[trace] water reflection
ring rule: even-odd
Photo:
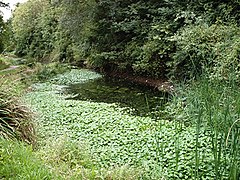
[[[134,109],[133,113],[137,115],[144,116],[148,116],[150,112],[152,114],[162,109],[168,98],[166,93],[161,93],[161,92],[138,85],[121,80],[106,77],[86,82],[82,84],[73,84],[66,88],[66,93],[75,95],[70,99],[79,100],[84,100],[96,102],[115,103],[119,104],[119,106],[124,107],[128,107]]]

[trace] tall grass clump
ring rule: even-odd
[[[239,179],[240,175],[240,118],[240,93],[235,81],[213,81],[205,76],[196,81],[192,82],[190,87],[187,87],[182,94],[186,98],[182,99],[182,108],[180,108],[178,116],[182,115],[182,123],[195,127],[195,166],[194,175],[196,179],[201,179],[199,175],[202,163],[204,162],[214,167],[213,171],[215,179],[231,179],[235,180]],[[201,147],[200,144],[199,139],[203,134],[209,137],[210,141],[206,143],[206,147]],[[203,148],[211,150],[210,156],[204,156],[203,152]]]
[[[7,68],[9,66],[1,57],[0,55],[0,70]]]
[[[0,133],[1,137],[15,139],[22,140],[30,144],[34,144],[35,140],[34,129],[33,124],[31,121],[31,113],[27,107],[23,105],[19,99],[19,97],[23,91],[24,87],[24,84],[20,81],[21,77],[20,76],[16,74],[6,73],[5,75],[1,75],[0,78]]]
[[[69,65],[67,64],[62,64],[55,62],[50,62],[52,63],[44,64],[36,63],[34,66],[33,70],[34,72],[31,78],[33,82],[43,82],[48,80],[56,76],[56,75],[64,73],[70,70]]]

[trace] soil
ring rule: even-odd
[[[174,91],[174,87],[172,83],[171,83],[166,79],[165,78],[159,79],[150,78],[150,77],[135,76],[125,72],[126,73],[118,72],[108,72],[105,74],[111,77],[124,79],[124,80],[128,81],[142,85],[150,87],[163,92],[172,93]]]

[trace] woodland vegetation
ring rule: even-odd
[[[239,29],[239,1],[230,0],[228,1],[180,1],[176,0],[172,1],[165,0],[160,2],[155,0],[145,1],[138,0],[134,1],[112,0],[101,1],[87,0],[80,1],[74,0],[30,0],[17,8],[13,14],[10,25],[12,26],[14,47],[10,45],[18,56],[28,56],[42,62],[46,59],[51,59],[52,61],[71,62],[78,64],[85,64],[91,67],[98,68],[104,68],[104,67],[130,71],[146,76],[159,77],[166,76],[175,78],[179,77],[183,79],[196,76],[205,71],[211,74],[211,77],[228,78],[229,74],[227,71],[232,72],[231,68],[235,69],[238,73]]]
[[[17,178],[56,179],[152,179],[225,179],[238,180],[240,176],[240,95],[239,91],[240,75],[240,0],[200,0],[196,1],[162,0],[29,0],[25,3],[19,4],[8,21],[4,22],[0,14],[0,52],[8,57],[0,56],[0,156],[0,166],[5,167],[0,170],[0,179]],[[158,120],[149,118],[131,116],[123,113],[121,109],[111,105],[86,102],[63,101],[64,97],[56,93],[58,86],[66,85],[67,81],[80,83],[100,76],[88,71],[70,71],[68,64],[80,67],[85,67],[102,72],[114,71],[119,73],[128,72],[129,74],[157,79],[168,79],[175,84],[175,89],[164,108],[159,114]],[[21,105],[22,101],[41,114],[39,130],[34,131],[34,120],[29,109]],[[71,132],[70,141],[61,139],[52,144],[42,140],[49,136],[55,140],[65,132]],[[76,113],[91,114],[94,126],[86,130],[88,123]],[[76,142],[81,136],[79,131],[86,132],[83,136],[89,138],[89,144],[78,146]],[[8,73],[1,70],[16,64],[19,68]],[[106,142],[116,141],[117,149],[111,149]],[[27,87],[36,82],[33,92],[26,92]],[[111,118],[118,119],[120,124],[111,124]],[[116,128],[117,134],[110,132],[112,127]],[[22,170],[18,162],[25,162]],[[1,8],[8,5],[0,1]],[[117,140],[106,138],[118,136]],[[7,140],[7,136],[18,141]],[[19,141],[24,141],[32,146],[26,145]],[[93,127],[100,127],[99,132]],[[139,153],[141,158],[134,157]],[[30,159],[24,155],[29,153]],[[130,140],[134,146],[129,145]],[[53,99],[50,103],[49,96]],[[40,139],[37,143],[36,136]],[[69,121],[65,121],[68,115]],[[131,137],[125,141],[125,137]],[[154,155],[156,159],[150,159]]]

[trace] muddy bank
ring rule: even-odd
[[[105,71],[105,75],[116,78],[124,79],[124,80],[138,84],[153,88],[160,91],[171,93],[174,91],[174,87],[172,83],[171,83],[166,79],[156,79],[148,77],[136,76],[126,72],[112,72],[114,71],[109,72]]]

